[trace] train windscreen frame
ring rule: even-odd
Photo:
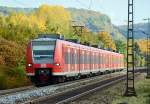
[[[32,54],[34,63],[41,63],[39,64],[45,63],[49,63],[53,64],[54,58],[54,54],[55,48],[56,40],[48,40],[44,41],[46,40],[43,40],[39,41],[32,41]]]

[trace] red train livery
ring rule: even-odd
[[[62,81],[66,78],[71,77],[79,77],[85,75],[90,75],[98,73],[109,72],[111,72],[121,70],[124,68],[124,58],[123,54],[121,54],[104,50],[92,47],[79,44],[59,39],[60,38],[48,37],[44,36],[37,39],[32,40],[28,45],[27,47],[26,60],[26,70],[27,76],[31,78],[31,79],[35,84],[40,83],[46,83],[50,81],[53,79],[57,80]]]

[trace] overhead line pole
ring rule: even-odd
[[[146,59],[147,63],[147,73],[146,78],[149,79],[150,79],[150,34],[149,36],[150,28],[150,18],[145,18],[147,19],[143,19],[149,22],[147,23],[148,25],[147,30],[148,28],[147,41],[147,55]]]
[[[133,13],[134,15],[133,10],[134,9],[133,6],[134,8],[133,3],[134,5],[133,0],[128,0],[128,25],[127,40],[127,79],[126,86],[126,90],[124,95],[127,96],[136,96],[136,94],[134,82],[134,63],[135,65],[134,60],[134,28],[133,23],[134,25],[133,21],[134,23],[134,17]]]

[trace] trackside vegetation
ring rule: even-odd
[[[136,97],[125,97],[117,96],[119,97],[115,99],[118,99],[116,100],[111,104],[150,104],[150,86],[149,88],[150,84],[150,79],[142,79],[144,80],[140,80],[135,84],[136,88],[135,86],[137,95]]]

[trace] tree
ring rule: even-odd
[[[57,33],[57,32],[65,34],[68,33],[70,27],[71,17],[68,11],[67,10],[66,11],[64,7],[60,6],[55,6],[43,5],[39,7],[35,13],[35,14],[38,18],[40,20],[44,20],[45,25],[46,27],[46,31],[44,32],[51,33]]]
[[[115,40],[116,50],[121,53],[125,55],[126,53],[126,49],[127,51],[126,46],[125,42],[124,42],[120,40]]]
[[[108,32],[99,32],[98,35],[99,36],[99,40],[103,42],[104,43],[104,47],[107,48],[111,48],[112,50],[116,50],[116,46],[114,42],[113,41],[112,37],[111,36]]]

